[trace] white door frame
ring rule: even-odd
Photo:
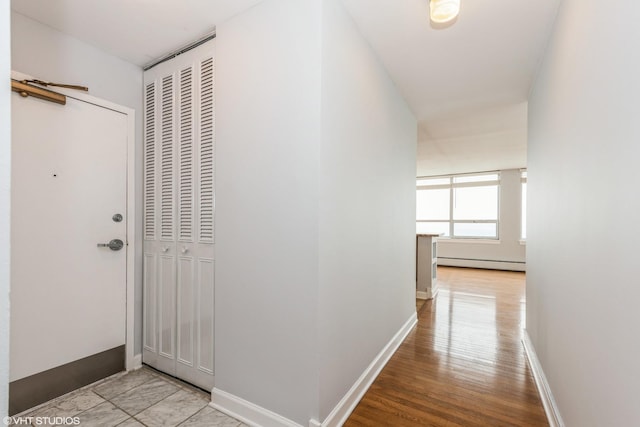
[[[135,274],[136,270],[135,255],[137,245],[135,233],[135,203],[136,199],[135,186],[135,109],[119,105],[87,94],[76,90],[54,87],[53,90],[74,99],[112,110],[127,115],[127,121],[127,201],[126,217],[127,221],[126,240],[126,324],[125,347],[125,366],[127,371],[141,366],[141,355],[134,356],[134,317],[135,307],[134,303],[135,293]],[[10,78],[18,80],[32,79],[34,77],[13,70]]]

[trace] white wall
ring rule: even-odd
[[[320,120],[320,1],[267,0],[217,27],[216,48],[216,245],[215,363],[216,389],[229,393],[305,425],[309,419],[309,409],[316,399],[316,323],[318,275],[318,207]]]
[[[415,180],[417,129],[416,120],[381,64],[338,0],[325,0],[323,4],[322,71],[322,138],[320,164],[320,258],[319,306],[318,319],[320,367],[320,405],[319,420],[323,420],[393,336],[415,312]]]
[[[89,94],[136,110],[136,161],[135,184],[136,193],[142,195],[142,70],[138,67],[108,54],[94,47],[24,16],[13,12],[11,16],[11,54],[13,70],[28,74],[46,81],[84,85],[90,88]],[[135,338],[134,350],[136,354],[141,353],[142,321],[142,244],[139,244],[135,258],[136,269],[135,290]],[[142,197],[136,199],[136,219],[137,241],[142,242]]]
[[[519,169],[501,170],[501,180],[499,206],[499,240],[456,240],[440,239],[438,245],[438,265],[502,269],[520,271],[525,271],[525,264],[526,246],[520,242],[521,232],[521,174]]]
[[[415,312],[415,179],[416,121],[338,0],[267,0],[217,27],[216,297],[215,404],[220,404],[228,393],[300,424],[324,419],[378,354]]]
[[[640,235],[638,184],[640,180],[640,129],[638,122],[640,59],[632,45],[640,36],[640,3],[611,4],[603,15],[602,3],[594,0],[565,0],[561,6],[553,35],[529,103],[528,193],[529,199],[527,257],[527,329],[566,426],[623,426],[640,425],[638,398],[640,341],[636,330],[640,322],[638,275],[638,243]]]
[[[0,89],[0,418],[4,418],[8,413],[9,354],[9,320],[10,250],[10,193],[11,161],[11,127],[10,104],[11,100],[10,85],[10,72],[11,68],[10,45],[11,36],[10,31],[10,1],[0,3],[0,75],[5,77],[1,78]]]
[[[89,94],[107,100],[141,111],[142,105],[142,70],[137,66],[102,51],[97,48],[15,12],[11,13],[12,29],[12,66],[14,70],[45,80],[64,83],[81,84],[89,87]],[[141,134],[142,126],[140,122],[139,129]]]

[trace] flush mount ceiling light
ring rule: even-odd
[[[446,23],[454,19],[458,16],[460,8],[460,0],[430,0],[430,18],[432,22],[440,24],[442,23]]]

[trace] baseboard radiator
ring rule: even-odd
[[[526,262],[510,261],[475,259],[443,257],[438,257],[438,266],[448,266],[457,267],[476,268],[502,270],[511,271],[526,271]]]

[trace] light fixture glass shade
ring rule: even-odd
[[[448,22],[452,20],[459,14],[460,6],[460,0],[430,0],[430,18],[432,22],[437,23],[444,23]]]

